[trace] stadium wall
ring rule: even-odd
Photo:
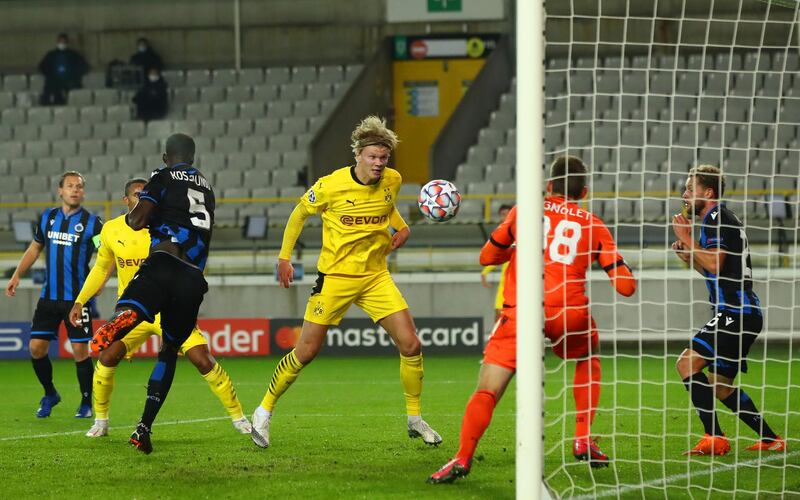
[[[589,289],[592,302],[592,311],[602,338],[607,341],[640,339],[651,341],[687,339],[711,318],[708,302],[708,293],[702,279],[693,276],[694,271],[645,271],[636,274],[640,282],[637,294],[630,298],[615,296],[604,273],[592,271]],[[315,276],[307,275],[289,290],[280,289],[272,275],[250,276],[212,276],[208,278],[210,288],[201,310],[201,316],[211,318],[259,317],[280,318],[302,318]],[[415,317],[464,317],[483,316],[484,330],[488,335],[493,325],[494,289],[482,288],[478,274],[472,273],[396,273],[395,278]],[[766,271],[756,269],[754,287],[762,302],[767,307],[765,331],[777,337],[785,337],[800,321],[800,309],[795,306],[795,298],[800,296],[800,282],[773,268],[770,282],[765,282]],[[5,321],[30,321],[41,288],[24,279],[15,298],[0,300],[0,317]],[[104,317],[112,313],[116,290],[115,280],[111,280],[99,300],[99,308]],[[348,314],[347,318],[365,318],[364,313],[354,306]]]

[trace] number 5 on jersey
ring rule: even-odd
[[[187,191],[187,196],[189,200],[189,212],[194,216],[189,219],[195,227],[208,230],[211,224],[210,216],[205,206],[205,196],[202,192],[189,188]]]

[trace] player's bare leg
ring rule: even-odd
[[[211,390],[224,406],[232,421],[234,428],[242,434],[251,434],[252,426],[243,413],[243,409],[229,376],[226,372],[211,354],[207,345],[197,345],[185,352],[185,356],[192,363],[207,382]]]
[[[52,364],[48,356],[50,341],[36,338],[32,338],[29,342],[29,350],[34,371],[46,394],[41,398],[39,407],[36,412],[37,418],[45,418],[50,416],[52,411],[52,407],[60,403],[61,399],[53,383],[52,370]]]
[[[416,334],[416,327],[408,308],[394,313],[377,322],[389,333],[398,348],[400,355],[400,373],[406,402],[407,414],[407,427],[409,438],[420,438],[428,445],[437,446],[442,442],[442,438],[421,416],[420,396],[422,391],[423,369],[423,361],[420,342]]]
[[[252,418],[252,429],[251,438],[256,445],[266,449],[270,445],[269,434],[269,424],[274,407],[280,397],[296,379],[303,367],[310,363],[319,352],[327,334],[328,326],[304,320],[300,336],[294,349],[280,360],[273,374],[267,391],[261,403],[256,409]]]
[[[472,459],[480,439],[490,424],[494,409],[502,397],[508,385],[514,374],[513,370],[491,363],[484,363],[481,367],[477,386],[468,403],[463,417],[460,435],[460,447],[454,458],[445,464],[436,472],[429,477],[427,482],[433,484],[450,483],[469,474],[471,467]]]

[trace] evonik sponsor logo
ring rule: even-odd
[[[348,226],[356,225],[379,224],[385,223],[388,219],[388,215],[372,216],[358,216],[342,215],[340,218],[341,223]]]

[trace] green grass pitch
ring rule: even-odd
[[[63,399],[49,419],[34,418],[41,390],[27,361],[0,362],[3,398],[0,414],[6,424],[0,430],[0,466],[3,497],[116,498],[234,498],[279,496],[317,498],[514,498],[514,384],[496,410],[492,424],[480,445],[471,475],[453,485],[425,485],[425,479],[456,451],[462,412],[477,379],[478,359],[462,357],[426,357],[423,415],[446,441],[437,449],[406,437],[403,401],[396,358],[331,358],[322,356],[305,370],[280,403],[271,425],[272,447],[263,451],[234,431],[217,400],[190,364],[181,359],[172,391],[153,429],[154,454],[145,456],[127,446],[128,437],[141,412],[152,359],[120,364],[112,404],[110,437],[93,440],[82,436],[92,422],[72,417],[79,401],[73,362],[55,361],[55,380]],[[798,475],[800,442],[791,440],[789,454],[759,456],[744,451],[754,434],[721,409],[722,428],[733,438],[733,453],[723,458],[686,460],[681,454],[701,430],[674,371],[674,356],[605,356],[601,403],[593,429],[603,449],[615,459],[611,468],[592,471],[571,457],[574,410],[571,392],[563,387],[572,377],[573,365],[547,355],[545,468],[551,489],[562,497],[603,494],[628,498],[728,497],[735,486],[744,499],[758,491],[800,491]],[[800,362],[767,364],[765,400],[768,421],[782,433],[797,436],[798,419],[787,420],[786,409],[800,407],[800,395],[793,391],[787,406],[786,384],[800,385]],[[261,398],[277,358],[220,360],[232,377],[248,417]],[[763,364],[753,363],[744,383],[760,386]],[[770,352],[770,356],[788,360],[788,351]],[[761,390],[747,389],[760,405]],[[639,385],[639,373],[645,374],[646,384]],[[730,467],[738,460],[747,466]]]

